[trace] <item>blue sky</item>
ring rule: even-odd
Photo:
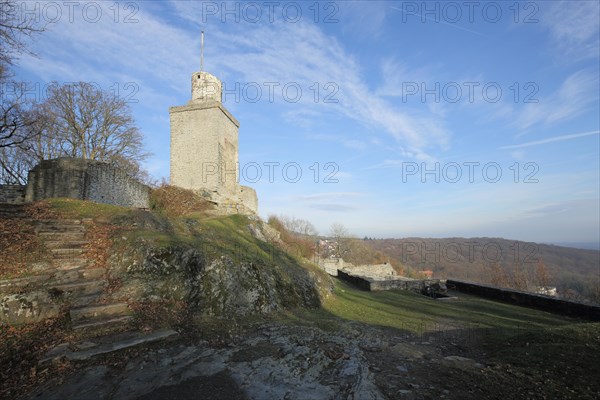
[[[595,1],[491,2],[404,2],[384,1],[262,2],[114,1],[106,2],[29,2],[21,11],[35,14],[50,24],[32,45],[38,57],[22,56],[16,74],[31,83],[31,96],[43,97],[43,86],[50,82],[88,81],[127,98],[146,140],[146,149],[154,154],[145,165],[155,178],[169,177],[169,106],[184,105],[190,98],[190,75],[199,69],[200,29],[205,29],[205,70],[219,77],[225,84],[224,104],[241,123],[239,139],[241,182],[258,190],[260,215],[283,214],[312,221],[325,234],[333,222],[341,222],[357,236],[388,237],[488,236],[542,242],[600,242],[599,2]]]

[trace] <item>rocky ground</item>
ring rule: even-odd
[[[92,362],[57,385],[51,381],[31,394],[26,398],[61,399],[158,399],[171,398],[260,399],[331,399],[335,398],[362,399],[384,399],[395,391],[401,398],[413,398],[424,383],[409,377],[408,368],[433,351],[401,337],[388,338],[392,341],[384,341],[378,338],[361,338],[359,332],[349,327],[345,332],[331,334],[316,328],[268,324],[257,327],[254,333],[216,345],[204,340],[193,343],[180,343],[148,349],[125,363],[114,366]],[[393,359],[398,362],[392,376],[396,383],[377,386],[377,374],[388,368]],[[481,368],[473,360],[457,359],[451,362],[473,368]],[[389,353],[387,359],[377,359],[382,352]]]
[[[263,320],[250,326],[205,338],[183,334],[175,341],[159,343],[104,357],[79,362],[65,375],[55,377],[26,395],[25,399],[139,399],[147,400],[170,399],[445,399],[494,398],[592,398],[593,388],[578,393],[561,390],[553,395],[546,390],[541,392],[536,389],[536,380],[510,373],[510,367],[496,361],[478,345],[483,339],[480,332],[439,330],[418,335],[388,328],[375,327],[348,321],[333,332],[310,326]]]

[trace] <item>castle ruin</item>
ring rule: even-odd
[[[192,190],[214,203],[221,212],[230,213],[256,214],[259,206],[255,190],[239,184],[238,151],[238,131],[240,124],[235,118],[222,104],[222,85],[220,80],[210,73],[200,71],[193,74],[191,82],[191,99],[187,105],[170,107],[170,181],[172,185]]]

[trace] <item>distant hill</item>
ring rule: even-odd
[[[558,242],[554,243],[550,243],[548,244],[555,245],[564,247],[568,247],[580,249],[595,250],[600,251],[600,242]]]
[[[382,239],[364,240],[370,247],[387,255],[392,263],[408,266],[418,271],[431,269],[434,277],[461,279],[490,284],[495,268],[499,268],[510,274],[517,270],[531,277],[535,275],[541,261],[548,272],[550,284],[564,291],[570,289],[579,294],[586,295],[600,285],[600,251],[547,244],[542,244],[497,238],[478,237],[480,238],[446,238],[442,239],[422,238]]]

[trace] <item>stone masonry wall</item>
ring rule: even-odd
[[[25,201],[25,192],[26,186],[22,185],[0,185],[0,204],[23,204]]]
[[[121,171],[108,164],[102,163],[94,163],[89,166],[86,177],[86,184],[84,193],[85,199],[101,203],[117,205],[138,208],[149,208],[149,187],[134,180]]]
[[[554,297],[486,285],[449,279],[447,282],[447,288],[465,293],[472,294],[490,299],[543,310],[556,313],[587,318],[590,319],[600,321],[600,306],[575,302],[554,298]]]
[[[440,279],[429,279],[425,280],[411,279],[385,279],[381,280],[355,275],[343,270],[338,270],[337,277],[356,286],[361,289],[371,291],[394,290],[408,290],[417,292],[421,292],[425,287],[440,283]]]
[[[205,190],[217,192],[222,196],[234,198],[237,194],[238,180],[237,138],[239,123],[219,102],[213,101],[194,103],[185,106],[170,107],[171,139],[171,147],[170,168],[171,172],[170,183],[176,186],[198,191]]]
[[[126,175],[124,172],[106,163],[97,161],[72,158],[58,158],[51,160],[44,160],[29,172],[26,193],[26,201],[30,202],[47,198],[60,197],[72,198],[127,207],[149,208],[149,188]]]
[[[377,279],[387,279],[385,278],[396,276],[396,272],[393,268],[391,264],[385,263],[386,264],[367,265],[349,266],[345,266],[342,268],[353,275],[365,276],[365,277]]]

